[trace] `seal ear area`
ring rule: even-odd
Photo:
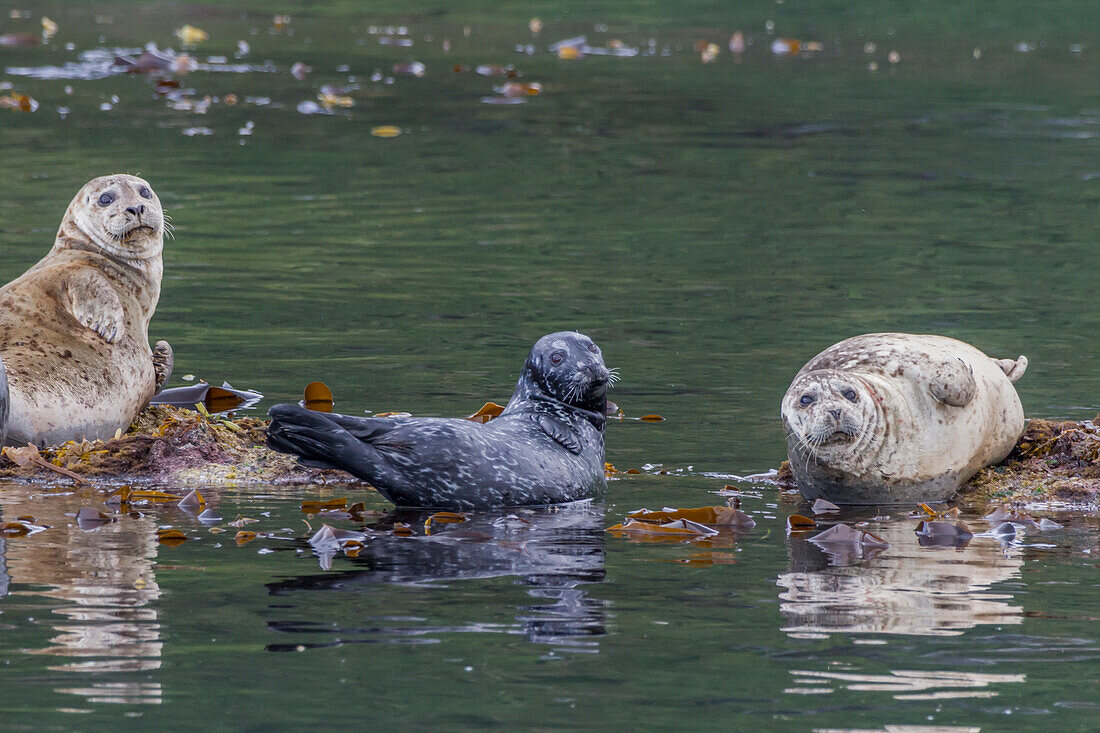
[[[552,439],[575,455],[581,455],[582,447],[573,431],[561,421],[546,415],[537,415],[535,424]]]
[[[1026,356],[1020,355],[1016,360],[1008,359],[992,359],[1005,374],[1011,383],[1018,381],[1024,374],[1028,366],[1029,362]]]
[[[944,404],[959,407],[963,407],[973,400],[977,386],[972,372],[972,368],[960,358],[943,362],[934,368],[929,383],[929,391],[936,400]]]

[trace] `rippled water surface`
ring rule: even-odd
[[[49,530],[0,541],[0,672],[7,725],[114,728],[123,715],[160,730],[213,721],[246,728],[363,725],[661,727],[878,730],[904,724],[990,730],[1089,730],[1097,716],[1097,517],[1050,514],[1063,528],[945,546],[921,546],[905,509],[841,515],[890,543],[883,551],[824,550],[784,529],[787,515],[809,511],[794,497],[726,477],[771,468],[785,457],[777,405],[792,375],[817,351],[846,336],[878,330],[946,333],[1000,357],[1027,353],[1032,365],[1018,387],[1028,415],[1090,418],[1100,409],[1095,295],[1100,116],[1098,17],[1092,3],[1063,2],[1044,11],[1007,1],[972,9],[937,1],[903,13],[889,3],[839,4],[817,1],[742,9],[687,3],[493,6],[380,5],[367,16],[352,3],[212,5],[32,3],[0,7],[0,35],[40,34],[44,15],[60,25],[46,45],[0,45],[0,95],[29,94],[36,112],[0,111],[0,281],[12,279],[45,253],[71,195],[90,177],[119,170],[142,173],[156,188],[176,227],[151,336],[174,343],[177,372],[261,390],[271,402],[292,399],[314,378],[332,386],[339,409],[458,416],[507,397],[527,348],[542,333],[572,327],[592,335],[624,377],[613,397],[629,415],[661,413],[664,423],[612,422],[607,460],[643,472],[610,482],[606,503],[424,527],[425,516],[379,514],[358,557],[317,555],[305,541],[320,522],[301,513],[301,500],[343,496],[323,486],[203,488],[219,523],[160,505],[87,529],[71,517],[81,506],[103,507],[103,492],[60,485],[0,486],[3,521],[30,514]],[[695,542],[646,543],[605,532],[633,508],[721,504],[724,485],[736,485],[756,527]],[[178,90],[110,67],[116,55],[180,46],[172,32],[187,22],[208,32]],[[548,52],[552,42],[584,34],[591,51],[572,61]],[[541,84],[541,94],[509,97],[494,90],[508,83]],[[157,543],[155,531],[172,525],[190,538],[178,547]],[[513,65],[521,77],[481,76],[479,64]],[[778,38],[798,39],[804,54],[774,55]],[[980,532],[985,508],[963,503],[964,517]],[[738,28],[749,44],[738,58],[727,45]],[[389,511],[380,497],[354,494],[370,510]],[[394,72],[412,61],[425,64],[423,77]],[[411,525],[414,537],[390,535],[394,521]],[[238,547],[239,528],[261,535]]]

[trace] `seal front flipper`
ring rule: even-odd
[[[1008,378],[1010,382],[1014,383],[1023,376],[1028,366],[1029,362],[1026,356],[1020,355],[1017,360],[1007,359],[995,359],[993,360],[1002,370]]]
[[[9,393],[6,375],[2,360],[0,360],[0,446],[3,446],[6,435],[6,429],[9,410]]]
[[[535,420],[539,428],[551,438],[575,455],[581,454],[582,447],[575,433],[566,425],[557,419],[544,415],[538,415]]]
[[[125,313],[118,294],[108,279],[100,271],[90,268],[83,268],[70,275],[65,285],[68,298],[68,309],[80,324],[94,331],[110,343],[118,341],[124,334]]]
[[[158,394],[169,379],[173,370],[174,364],[174,353],[169,343],[163,340],[158,340],[155,345],[151,356],[154,368],[156,390],[154,394]]]
[[[974,379],[971,367],[961,359],[955,359],[944,361],[933,369],[929,382],[929,389],[933,397],[940,402],[952,406],[961,407],[967,405],[975,396],[977,385]]]

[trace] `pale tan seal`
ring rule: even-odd
[[[125,429],[167,376],[165,365],[171,365],[171,351],[165,343],[154,359],[146,332],[160,295],[164,220],[161,204],[149,184],[140,178],[120,174],[97,178],[86,184],[69,204],[51,251],[19,278],[0,288],[0,359],[7,372],[8,392],[7,444],[55,445],[69,440],[110,438],[118,429]]]
[[[798,372],[781,403],[791,469],[805,499],[823,498],[838,504],[882,504],[945,501],[980,469],[1005,459],[1025,429],[1023,410],[1013,384],[1026,370],[1027,358],[994,360],[967,343],[941,336],[883,333],[858,336],[839,343],[818,354]]]

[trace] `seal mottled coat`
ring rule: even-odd
[[[1000,462],[1007,456],[1025,429],[1024,413],[1013,383],[1025,373],[1028,359],[993,359],[967,343],[941,336],[878,332],[847,339],[818,354],[798,372],[782,401],[781,409],[792,473],[805,499],[823,498],[838,504],[881,504],[944,501],[983,467]]]
[[[451,418],[371,418],[317,413],[295,405],[275,405],[266,437],[271,448],[298,455],[306,464],[342,469],[370,482],[382,495],[399,506],[459,509],[546,505],[597,497],[605,488],[604,437],[607,386],[616,379],[605,366],[598,346],[581,333],[561,332],[542,337],[530,351],[510,402],[500,416],[486,424]]]
[[[156,391],[158,381],[146,331],[160,296],[164,219],[160,203],[148,182],[130,175],[112,175],[94,179],[81,188],[68,207],[50,253],[17,279],[0,288],[0,360],[7,372],[9,413],[5,422],[7,444],[55,445],[69,440],[110,438],[119,428],[124,430]]]

